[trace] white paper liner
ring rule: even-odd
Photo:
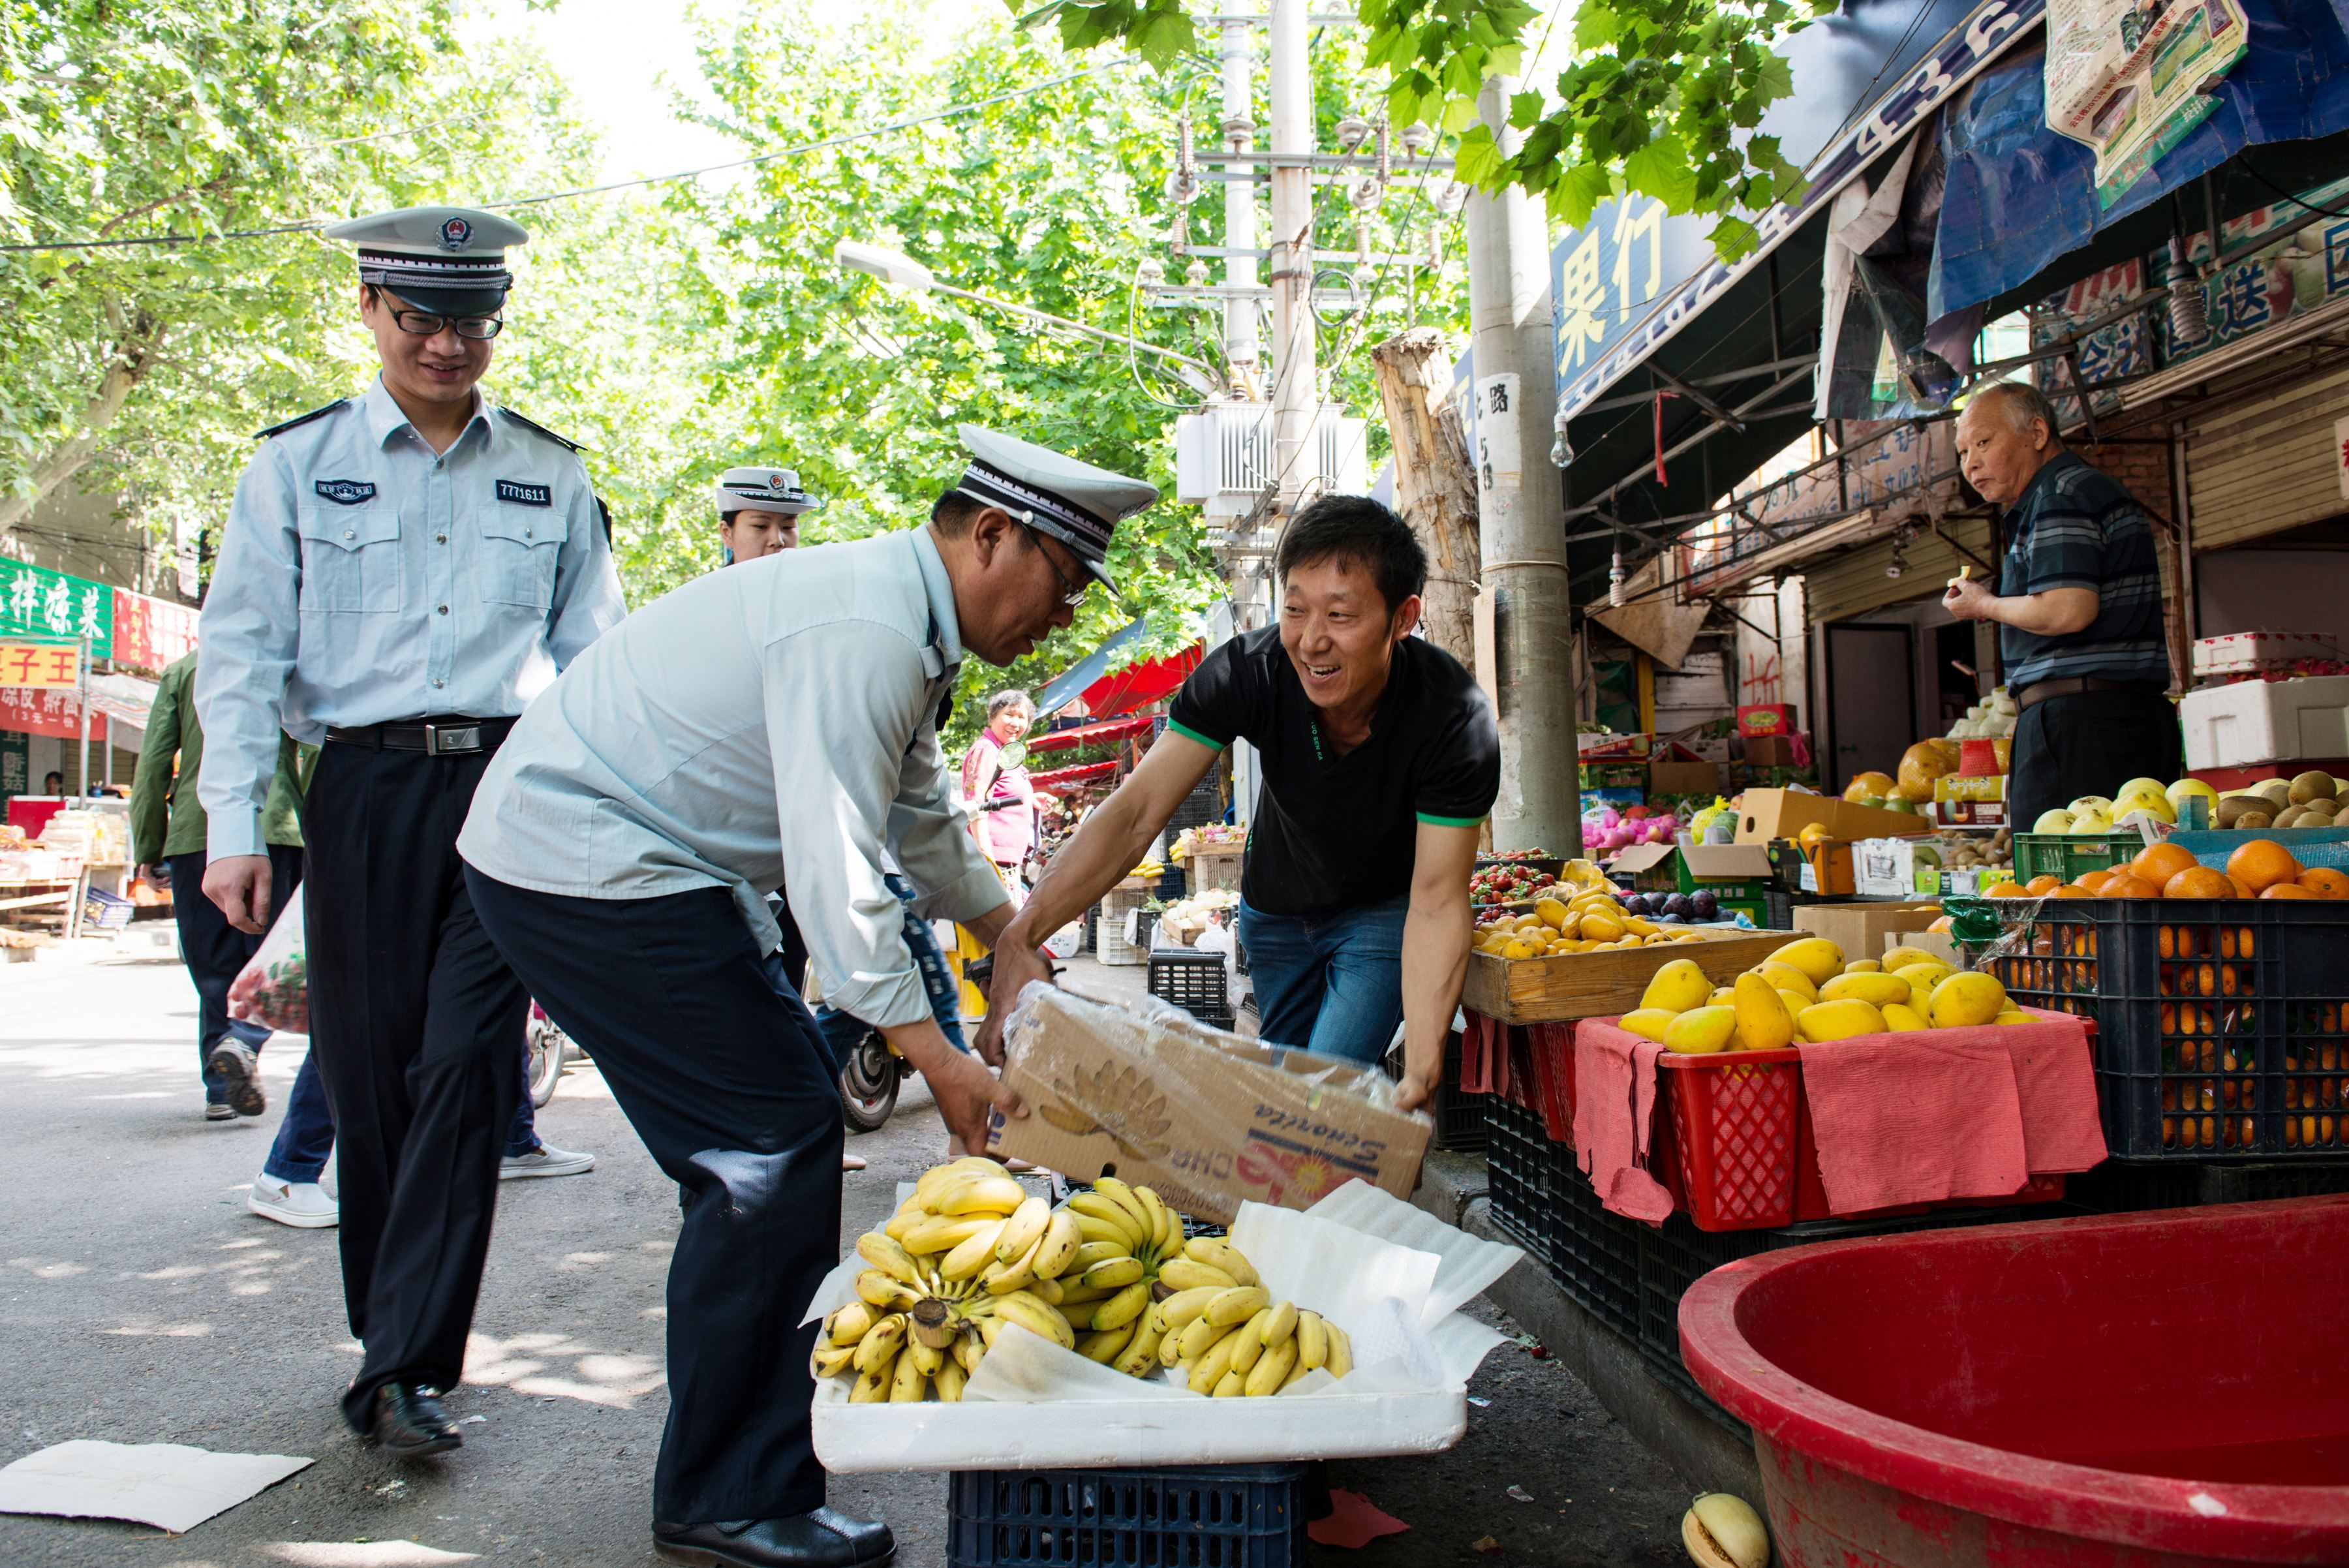
[[[969,1380],[961,1403],[849,1405],[844,1379],[818,1379],[812,1413],[817,1456],[834,1473],[986,1468],[1250,1462],[1442,1451],[1465,1432],[1465,1380],[1503,1335],[1455,1311],[1520,1259],[1519,1250],[1482,1241],[1358,1180],[1338,1189],[1309,1213],[1244,1205],[1231,1239],[1259,1270],[1274,1295],[1325,1313],[1354,1339],[1356,1368],[1341,1381],[1316,1372],[1272,1399],[1210,1400],[1167,1378],[1133,1379],[1024,1330],[1006,1329]],[[862,1261],[852,1252],[818,1290],[808,1316],[818,1319],[852,1298]]]

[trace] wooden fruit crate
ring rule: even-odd
[[[1464,1007],[1506,1023],[1529,1023],[1619,1014],[1636,1008],[1650,979],[1661,965],[1676,958],[1691,958],[1717,984],[1723,984],[1804,933],[1793,931],[1755,931],[1635,948],[1509,961],[1472,950],[1462,1001]]]

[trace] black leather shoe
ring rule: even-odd
[[[779,1519],[680,1524],[655,1521],[653,1529],[657,1554],[664,1561],[700,1568],[874,1568],[895,1558],[894,1537],[885,1524],[852,1519],[826,1507],[808,1513]]]
[[[461,1437],[440,1404],[439,1390],[419,1385],[396,1382],[380,1386],[373,1396],[370,1437],[384,1453],[398,1459],[421,1458],[461,1447]]]

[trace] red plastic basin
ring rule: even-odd
[[[1992,1226],[1816,1244],[1735,1262],[1705,1276],[1682,1297],[1679,1323],[1684,1362],[1701,1387],[1753,1428],[1779,1562],[1795,1568],[1896,1568],[1959,1563],[2010,1568],[2165,1568],[2243,1563],[2349,1565],[2349,1195],[2135,1215]]]

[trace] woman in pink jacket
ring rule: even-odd
[[[1033,704],[1024,691],[1006,690],[990,699],[987,725],[962,760],[961,786],[966,808],[972,814],[972,831],[986,857],[995,864],[1016,901],[1025,896],[1019,874],[1038,840],[1035,796],[1025,765],[1006,756],[1006,749],[1019,741],[1032,722]]]

